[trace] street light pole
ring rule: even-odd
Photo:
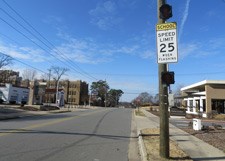
[[[160,114],[160,156],[163,158],[169,158],[169,126],[168,109],[168,88],[166,84],[163,84],[161,77],[161,76],[163,72],[167,72],[167,64],[160,64],[159,62],[158,66],[158,70],[159,86],[159,90]],[[165,22],[165,20],[161,19],[160,18],[160,13],[159,9],[162,5],[166,3],[166,0],[158,0],[158,5],[157,9],[158,13],[158,24],[166,23]]]

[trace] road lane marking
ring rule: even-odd
[[[1,132],[0,130],[0,137],[3,136],[5,136],[16,133],[24,133],[22,132],[26,133],[28,129],[29,130],[37,128],[46,126],[51,125],[52,125],[63,122],[77,118],[84,117],[82,116],[87,116],[95,113],[104,111],[107,109],[102,109],[100,110],[84,114],[73,116],[67,118],[63,118],[55,120],[54,120],[50,122],[41,123],[28,126],[23,128],[12,130],[7,131],[3,131]]]

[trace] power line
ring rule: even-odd
[[[20,31],[10,24],[5,20],[1,18],[0,19],[15,30],[21,34],[26,38],[36,45],[40,48],[45,51],[53,57],[55,58],[62,63],[64,63],[64,62],[60,60],[60,59],[56,57],[48,51],[42,47],[34,41]],[[4,10],[1,8],[2,12],[3,11],[11,18],[15,21],[28,32],[31,34],[46,46],[50,49],[52,48],[50,47],[45,43],[41,40],[35,35],[30,31],[24,27],[24,26],[11,16]],[[84,75],[84,74],[77,70],[73,68],[73,65],[72,67],[74,70],[82,75]],[[67,61],[66,59],[59,54],[58,54],[60,57],[66,61]],[[90,77],[89,74],[88,76]],[[93,77],[92,78],[93,80]]]
[[[60,51],[54,46],[56,45],[54,45],[47,39],[38,31],[26,20],[22,17],[24,16],[20,16],[22,15],[20,14],[14,9],[6,2],[3,0],[4,3],[12,10],[27,24],[32,30],[33,28],[33,32],[34,31],[42,38],[54,48],[61,54],[65,56],[70,62],[73,62]],[[90,75],[82,69],[77,65],[74,63],[72,64],[74,65],[78,68],[83,72],[88,75]],[[97,79],[95,78],[91,76],[92,78]]]
[[[0,17],[0,19],[8,25],[19,33],[27,39],[36,45],[43,50],[47,52],[49,52],[47,50],[42,47],[34,41],[20,31],[13,26],[5,20]],[[54,57],[55,56],[49,53],[51,55]],[[53,65],[50,61],[49,63]]]
[[[16,61],[18,61],[20,63],[30,67],[45,74],[48,74],[42,70],[39,69],[30,65],[23,62],[17,59],[12,57],[12,56],[5,54],[2,52],[0,52],[0,54],[11,57],[13,59]]]
[[[5,54],[2,52],[0,52],[2,54],[8,56],[12,58],[16,61],[20,63],[30,67],[45,74],[48,74],[42,70],[37,68],[33,66],[23,62],[9,55]],[[16,41],[7,36],[7,35],[0,33],[1,35],[5,37],[11,41],[15,42],[15,43],[19,44],[20,43]]]
[[[0,35],[1,35],[7,39],[17,44],[21,44],[20,43],[11,38],[6,35],[2,33],[0,33]]]
[[[77,65],[74,63],[60,51],[48,40],[39,32],[27,21],[12,7],[5,1],[3,0],[4,3],[18,16],[34,31],[43,39],[54,48],[55,48],[57,52],[55,53],[59,52],[58,55],[67,62],[69,63],[74,70],[82,75],[87,76],[90,78],[98,80],[96,78],[92,76],[88,73],[86,72]],[[8,13],[5,10],[1,9],[2,11],[15,21],[23,28],[37,39],[43,44],[47,47],[52,50],[52,48],[44,42],[29,30],[25,27],[19,22]],[[81,71],[78,71],[78,70],[74,68],[74,64],[79,70]],[[55,58],[59,60],[59,59],[51,54],[49,55],[51,55]]]
[[[29,26],[42,38],[54,48],[55,48],[55,49],[60,57],[66,61],[69,61],[69,63],[73,69],[74,66],[72,65],[76,65],[77,69],[78,68],[84,73],[88,76],[93,78],[95,79],[97,79],[91,76],[80,68],[78,65],[70,63],[73,62],[61,52],[49,41],[39,32],[29,23],[17,12],[13,9],[14,13],[15,11],[21,19],[22,18],[23,21],[25,21],[25,23]],[[29,33],[37,39],[48,48],[51,50],[53,49],[50,46],[44,42],[34,34],[28,29],[24,26],[18,21],[13,17],[6,11],[4,9],[0,8],[1,10],[18,24]],[[76,69],[74,69],[78,72],[83,75],[83,74]],[[52,55],[53,57],[57,59],[56,57]],[[10,7],[11,9],[13,8],[11,7]]]
[[[220,74],[224,74],[225,72],[207,72],[201,73],[202,72],[198,73],[191,73],[181,74],[177,74],[175,75],[181,76],[185,76],[198,75],[209,75]]]
[[[138,76],[145,77],[154,76],[158,76],[155,74],[142,74],[134,73],[130,74],[126,73],[92,73],[90,74],[99,75],[103,75],[118,76],[126,76],[131,77],[136,76],[134,77]]]
[[[92,73],[90,74],[97,75],[106,75],[113,76],[117,76],[122,77],[120,76],[131,77],[156,77],[159,75],[155,74],[141,74],[135,73],[131,74],[125,73]],[[220,74],[224,74],[225,72],[225,71],[223,72],[208,72],[200,73],[202,72],[196,73],[175,73],[176,76],[185,76],[200,75],[209,75]]]

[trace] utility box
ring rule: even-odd
[[[199,119],[193,119],[193,129],[196,130],[201,130],[202,129],[201,120]]]

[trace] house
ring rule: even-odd
[[[11,84],[7,83],[5,84],[0,86],[0,99],[1,99],[7,103],[24,104],[26,104],[28,102],[29,94],[29,88],[15,86]]]
[[[181,88],[183,102],[183,106],[187,107],[187,109],[186,113],[189,114],[197,115],[202,114],[203,117],[207,117],[211,116],[212,113],[225,114],[225,80],[205,80],[200,82]]]

